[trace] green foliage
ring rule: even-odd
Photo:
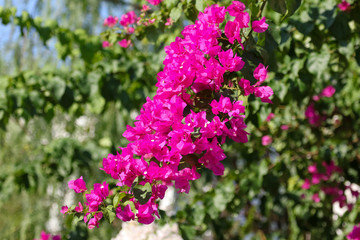
[[[183,239],[199,239],[210,232],[214,239],[310,239],[343,239],[354,224],[360,221],[358,214],[360,207],[358,201],[351,212],[347,210],[343,215],[333,212],[332,198],[320,193],[320,203],[314,203],[311,199],[312,194],[321,191],[315,187],[305,191],[301,187],[305,178],[310,178],[307,167],[312,164],[332,160],[344,170],[336,176],[342,184],[359,183],[360,89],[359,77],[360,55],[360,2],[354,2],[350,12],[340,12],[336,7],[337,1],[270,0],[266,1],[245,0],[254,21],[265,15],[270,26],[266,33],[248,35],[242,57],[247,61],[242,73],[253,82],[252,71],[259,62],[265,62],[270,72],[267,82],[274,90],[273,104],[264,106],[250,96],[246,113],[247,129],[251,134],[248,144],[226,143],[225,176],[215,178],[209,171],[201,170],[202,178],[194,182],[190,194],[178,196],[175,214],[163,213],[160,222],[174,221],[178,224]],[[83,29],[73,30],[54,20],[36,17],[24,12],[17,16],[15,8],[0,8],[1,24],[14,24],[24,39],[28,32],[35,31],[45,49],[54,40],[59,61],[67,61],[61,68],[57,63],[31,69],[21,69],[11,74],[0,77],[0,175],[0,209],[9,219],[0,218],[1,239],[26,239],[39,236],[49,217],[49,202],[57,202],[59,210],[67,190],[66,182],[78,175],[95,182],[106,175],[98,171],[102,159],[108,153],[115,153],[118,147],[126,143],[121,136],[127,124],[133,121],[132,115],[137,113],[147,97],[154,95],[156,77],[164,57],[163,48],[179,35],[186,21],[194,21],[198,12],[216,2],[204,0],[165,0],[152,14],[161,20],[157,25],[139,30],[135,35],[134,48],[101,48],[101,38],[90,34]],[[118,188],[108,208],[104,209],[106,219],[109,223],[103,232],[96,230],[88,232],[79,217],[64,218],[63,238],[68,239],[108,239],[121,228],[115,216],[115,210],[128,195]],[[328,117],[319,127],[311,126],[303,114],[313,97],[330,84],[336,88],[335,96],[314,103],[320,113]],[[147,202],[153,189],[148,185],[134,184],[133,189],[134,197],[141,202]],[[274,140],[271,146],[262,146],[260,138],[270,134]],[[102,36],[116,44],[119,36],[106,31]],[[176,23],[170,28],[163,27],[168,16]],[[275,118],[269,122],[264,121],[270,112],[275,113]],[[126,201],[121,206],[130,204],[131,208],[135,207],[133,202]],[[59,189],[61,196],[56,195],[50,189]],[[289,126],[288,131],[280,128],[285,124]],[[218,3],[227,6],[230,0]]]

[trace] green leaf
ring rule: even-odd
[[[336,17],[334,22],[329,29],[331,34],[339,41],[346,40],[350,38],[351,36],[351,30],[348,23],[349,19],[347,13],[340,12]]]
[[[133,192],[134,196],[139,202],[141,204],[146,204],[152,195],[152,188],[150,183],[147,183],[144,185],[137,184],[133,189]]]
[[[185,7],[184,13],[187,18],[193,22],[197,19],[198,13],[199,13],[195,6],[195,0],[187,0],[187,3]]]
[[[233,200],[235,189],[235,185],[232,180],[229,180],[221,184],[219,184],[215,190],[214,204],[215,206],[220,212],[225,210],[227,204]]]
[[[136,211],[135,205],[133,201],[127,200],[129,201],[125,201],[122,205],[124,207],[128,205],[130,205],[130,207],[133,213],[134,212]]]
[[[57,101],[60,101],[63,96],[65,92],[66,86],[66,84],[64,80],[56,76],[54,77],[49,79],[48,87],[50,91]]]
[[[182,9],[182,4],[178,4],[178,6],[177,7],[172,9],[170,13],[170,18],[175,22],[177,22],[180,17],[181,17]]]
[[[164,3],[168,9],[170,9],[174,7],[177,1],[178,0],[166,0],[168,1],[164,1]]]
[[[75,215],[72,222],[73,225],[77,225],[79,222],[83,220],[84,216],[80,215],[81,216],[77,216]]]
[[[300,7],[301,3],[301,0],[286,0],[287,10],[287,12],[286,16],[288,17],[294,14],[296,10]]]
[[[111,205],[107,206],[108,207],[102,209],[105,219],[111,224],[114,220],[116,216],[116,215],[115,211],[114,206]]]
[[[127,195],[125,192],[119,192],[121,193],[117,193],[114,198],[113,200],[113,204],[116,209],[122,199]]]
[[[184,225],[182,224],[178,227],[180,228],[181,236],[182,236],[184,240],[190,240],[195,239],[196,233],[195,228],[193,226],[189,225]]]
[[[198,11],[203,12],[206,7],[211,5],[214,4],[214,1],[210,0],[196,0],[196,2],[195,6]]]
[[[356,55],[355,56],[356,61],[359,66],[360,66],[360,47],[358,47],[355,52]]]
[[[146,38],[151,42],[156,42],[157,38],[158,40],[159,34],[159,29],[154,26],[150,26],[145,29]]]
[[[269,5],[274,11],[279,13],[283,15],[286,13],[287,9],[285,0],[269,0]]]
[[[327,48],[323,48],[321,52],[320,53],[314,52],[310,53],[308,58],[307,67],[310,73],[312,73],[318,76],[321,74],[327,69],[329,60],[330,60],[330,54]]]
[[[262,186],[265,191],[267,191],[273,195],[276,195],[278,192],[279,185],[280,185],[278,177],[272,174],[273,173],[267,173],[263,178]]]

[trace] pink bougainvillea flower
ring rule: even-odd
[[[137,18],[137,17],[134,11],[131,11],[121,16],[120,23],[119,21],[120,25],[121,25],[125,27],[131,24],[134,24],[136,22]]]
[[[268,135],[266,135],[262,137],[262,145],[265,146],[266,146],[272,143],[272,137]]]
[[[275,114],[273,113],[269,113],[269,114],[266,119],[265,121],[269,122],[269,121],[275,117]]]
[[[109,194],[109,190],[108,185],[105,181],[103,184],[97,183],[94,184],[94,188],[90,193],[85,195],[87,202],[84,204],[87,205],[89,207],[89,211],[91,212],[95,212],[98,210],[98,206],[104,201]]]
[[[130,27],[124,27],[124,29],[126,32],[126,33],[130,34],[134,33],[135,29],[136,28]]]
[[[235,21],[236,22],[238,23],[240,28],[245,28],[249,27],[250,17],[250,15],[246,12],[241,12],[236,16]]]
[[[149,25],[154,23],[156,20],[157,19],[149,19],[148,22]]]
[[[223,97],[223,95],[221,95],[218,103],[215,99],[210,103],[210,105],[212,108],[212,112],[215,114],[219,114],[219,112],[228,113],[232,110],[232,104],[230,98],[226,97]]]
[[[99,225],[99,222],[100,220],[103,216],[102,212],[98,212],[100,213],[96,213],[93,218],[90,219],[88,223],[88,228],[91,229],[95,228],[96,226],[98,229]]]
[[[173,20],[171,18],[167,18],[167,23],[166,21],[165,26],[171,26],[173,24]]]
[[[217,4],[215,4],[206,8],[205,8],[203,13],[200,12],[198,18],[201,21],[205,21],[209,23],[214,23],[216,24],[221,23],[224,21],[226,13],[225,8],[226,7],[221,7]]]
[[[218,55],[220,62],[223,66],[227,70],[231,72],[237,71],[241,70],[244,66],[245,62],[244,61],[243,62],[241,57],[238,57],[235,53],[235,57],[232,49],[228,49],[230,50],[220,52]]]
[[[301,187],[303,189],[309,189],[311,185],[310,180],[309,179],[305,179],[304,182]]]
[[[85,192],[87,190],[85,181],[84,181],[82,176],[78,179],[69,181],[68,183],[68,187],[71,189],[72,189],[77,193]]]
[[[273,102],[268,98],[271,97],[273,95],[273,91],[271,87],[267,86],[262,86],[260,87],[256,87],[255,90],[255,96],[260,98],[262,102],[271,103]]]
[[[54,235],[52,238],[52,240],[61,240],[61,236],[59,235]]]
[[[229,14],[231,16],[232,16],[236,17],[239,13],[244,11],[246,8],[245,4],[239,1],[232,1],[232,4],[227,7],[226,10]]]
[[[311,183],[314,184],[319,184],[322,179],[323,179],[324,175],[322,174],[317,173],[313,173],[312,176]]]
[[[76,206],[74,210],[77,212],[82,212],[83,211],[83,207],[81,203],[79,201],[78,206]]]
[[[40,237],[40,239],[33,239],[36,240],[61,240],[61,236],[60,235],[56,235],[52,236],[52,235],[47,233],[44,231],[42,231]]]
[[[314,164],[309,166],[308,167],[309,174],[310,173],[312,174],[317,173],[317,168],[316,164]]]
[[[247,96],[250,94],[254,93],[255,88],[250,83],[250,81],[243,78],[242,77],[239,81],[239,85],[244,91],[244,95]]]
[[[130,40],[124,39],[120,40],[122,41],[118,41],[118,43],[121,47],[126,48],[128,48],[131,44],[131,40],[129,39]]]
[[[163,0],[148,0],[146,1],[153,5],[155,5],[155,6],[160,4],[162,1]]]
[[[320,202],[320,198],[318,193],[315,193],[314,195],[313,193],[312,200],[317,203]]]
[[[105,19],[103,24],[104,26],[113,27],[116,25],[119,20],[119,18],[117,17],[109,16],[109,17]]]
[[[265,32],[268,28],[269,25],[265,22],[266,20],[266,19],[264,16],[261,20],[255,21],[252,22],[252,27],[254,32],[261,33]]]
[[[61,212],[63,214],[64,214],[68,211],[68,207],[66,206],[62,206],[61,209],[60,213]]]
[[[228,39],[231,44],[233,44],[235,40],[235,39],[240,43],[241,43],[240,32],[240,27],[238,23],[234,21],[228,21],[225,26],[224,31],[225,35]]]
[[[319,101],[320,99],[319,95],[315,95],[312,97],[313,101]]]
[[[289,129],[289,126],[287,125],[281,125],[280,129],[281,127],[282,131],[283,129],[284,131]]]
[[[261,62],[256,68],[254,71],[253,75],[255,79],[259,81],[259,82],[256,83],[255,86],[261,85],[266,79],[268,77],[267,68],[269,67],[265,67]]]
[[[314,103],[311,103],[307,108],[305,111],[305,116],[308,120],[310,124],[311,125],[316,126],[320,126],[321,124],[325,119],[325,117],[318,114],[318,113],[315,109]]]
[[[133,220],[135,219],[135,215],[132,211],[130,207],[130,203],[123,208],[120,205],[116,210],[116,216],[120,219],[125,222],[128,221]]]
[[[110,46],[112,45],[107,41],[103,41],[102,43],[102,47],[105,48],[109,47]]]
[[[145,12],[151,9],[148,5],[144,4],[142,7],[141,12]]]
[[[328,85],[330,86],[325,87],[322,91],[320,95],[322,97],[327,97],[329,98],[333,96],[336,90],[332,85]]]
[[[244,12],[245,6],[240,2],[236,1],[226,10],[233,15],[233,20],[226,23],[220,24],[225,20],[226,8],[215,4],[206,8],[195,23],[186,26],[182,32],[182,37],[177,37],[165,50],[166,55],[163,68],[157,75],[157,93],[152,99],[148,97],[139,114],[133,126],[128,126],[123,136],[130,142],[114,155],[110,154],[103,161],[103,170],[115,180],[117,186],[128,186],[129,197],[133,191],[134,181],[138,179],[137,185],[151,184],[152,189],[150,198],[144,203],[132,196],[124,201],[131,201],[131,204],[116,206],[116,217],[124,221],[136,220],[141,223],[150,224],[159,216],[158,207],[158,200],[163,198],[168,185],[174,185],[178,192],[190,193],[190,182],[201,177],[197,170],[200,165],[209,169],[216,175],[223,175],[225,169],[222,163],[226,156],[222,147],[228,138],[234,141],[244,143],[248,142],[245,119],[245,107],[242,101],[231,100],[227,95],[226,85],[229,85],[227,73],[241,70],[245,62],[231,50],[224,50],[220,39],[223,25],[225,25],[225,35],[232,43],[236,40],[241,44],[240,31],[249,25],[250,18],[248,13]],[[86,202],[70,211],[74,214],[83,208],[84,221],[90,229],[97,227],[102,216],[103,206],[108,205],[109,186],[105,182],[102,184],[96,183],[91,191],[85,194]],[[258,81],[257,85],[252,86],[249,80],[241,79],[238,84],[245,95],[254,94],[264,102],[271,102],[270,98],[273,94],[271,87],[259,85],[267,78],[267,72],[265,67],[260,65],[254,74]],[[137,18],[134,12],[129,12],[121,17],[121,24],[127,33],[136,21],[142,24],[151,24],[154,20],[142,17],[146,14],[141,13],[141,18]],[[127,47],[132,43],[127,37],[118,42],[120,46]],[[265,145],[270,145],[273,139],[269,136],[264,136],[261,142]],[[204,106],[201,102],[202,98],[211,99]],[[159,4],[159,0],[148,0],[153,4]],[[180,163],[187,163],[184,167]],[[209,96],[207,92],[214,93]]]
[[[352,240],[360,240],[360,224],[354,226],[352,231],[347,235],[347,239]]]
[[[41,240],[50,240],[51,234],[49,234],[44,231],[42,231],[41,234]]]
[[[350,11],[351,6],[350,3],[349,4],[346,0],[342,0],[342,2],[337,5],[340,10],[343,11]]]

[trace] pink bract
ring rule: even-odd
[[[259,82],[256,83],[256,87],[258,85],[260,85],[266,80],[268,76],[267,71],[267,67],[266,67],[262,64],[260,63],[256,68],[254,71],[253,75],[255,79],[259,81]]]
[[[68,187],[71,189],[73,189],[76,193],[85,192],[87,190],[85,181],[84,181],[82,176],[78,179],[69,181],[68,183]]]
[[[318,193],[315,193],[314,195],[313,193],[312,200],[317,203],[320,202],[320,198]]]
[[[327,97],[329,98],[333,96],[336,90],[333,86],[330,85],[328,86],[322,90],[321,94],[319,95],[322,97]]]
[[[343,11],[350,11],[351,7],[350,2],[349,4],[346,0],[342,0],[342,2],[337,5],[340,10]]]
[[[163,1],[161,0],[148,0],[146,1],[153,5],[158,5]]]
[[[347,235],[347,239],[352,240],[360,240],[360,224],[354,226],[352,231]]]
[[[105,48],[109,47],[110,46],[112,45],[107,41],[103,41],[102,43],[102,47]]]
[[[227,7],[226,10],[229,14],[230,16],[234,16],[234,17],[238,15],[239,13],[244,11],[246,8],[245,4],[239,1],[232,1],[232,4]]]
[[[266,135],[262,137],[262,145],[265,146],[270,145],[272,142],[272,137],[268,135]]]
[[[128,48],[131,44],[131,40],[129,39],[130,40],[124,39],[123,39],[117,43],[119,44],[119,45],[124,48]]]
[[[173,20],[171,18],[167,18],[167,23],[166,21],[165,26],[171,26],[173,24]]]
[[[64,214],[68,211],[68,207],[66,206],[62,206],[61,209],[60,213],[61,212],[63,214]]]
[[[151,9],[148,5],[144,4],[142,7],[141,12],[145,12]]]
[[[116,25],[119,20],[118,17],[109,16],[109,17],[105,19],[103,24],[104,26],[113,27]]]
[[[264,16],[261,20],[257,21],[253,21],[252,23],[252,27],[254,32],[261,33],[265,32],[268,28],[269,25],[265,22],[266,20],[266,19]]]
[[[137,17],[134,11],[131,11],[121,16],[120,23],[119,21],[120,25],[121,25],[125,27],[131,24],[134,24],[136,21]]]

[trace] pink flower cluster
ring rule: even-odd
[[[320,94],[321,95],[317,95],[313,96],[313,100],[315,101],[319,101],[321,97],[325,97],[329,98],[333,96],[336,90],[332,85],[328,85],[330,86],[325,87]]]
[[[225,26],[224,32],[226,36],[229,40],[229,42],[233,44],[236,39],[241,45],[241,40],[240,33],[241,29],[249,27],[250,17],[248,13],[244,11],[246,7],[245,4],[239,1],[233,1],[231,5],[226,9],[230,16],[234,16],[236,18],[232,21],[228,21]],[[258,21],[254,21],[252,24],[253,31],[258,32],[264,32],[267,30],[268,26],[269,25],[264,22],[266,21],[265,17]],[[208,16],[213,16],[211,12]],[[205,10],[204,13],[206,13]]]
[[[147,2],[153,5],[158,5],[164,0],[147,0]]]
[[[262,137],[262,145],[265,146],[270,145],[271,144],[273,140],[271,136],[267,135],[266,135]]]
[[[326,116],[322,116],[316,111],[314,102],[312,102],[307,108],[305,111],[305,116],[308,120],[311,125],[316,126],[320,126],[322,122],[326,119]],[[320,100],[320,98],[324,97],[329,98],[333,96],[336,90],[333,86],[329,85],[330,86],[325,87],[319,95],[316,95],[312,98],[315,102]]]
[[[350,2],[349,4],[346,0],[342,0],[341,3],[340,3],[337,5],[340,10],[343,11],[350,11],[351,7]]]
[[[352,240],[360,240],[360,224],[354,226],[352,231],[347,235],[347,239]]]
[[[118,22],[123,29],[122,36],[120,41],[118,41],[118,45],[123,48],[127,48],[132,45],[132,41],[130,39],[130,35],[135,32],[135,25],[141,25],[148,26],[155,23],[156,19],[155,18],[149,19],[151,18],[146,18],[146,12],[151,9],[149,6],[144,4],[142,7],[140,16],[136,15],[135,11],[130,11],[124,14],[120,18],[120,22],[118,17],[110,16],[104,20],[103,26],[114,27]],[[103,41],[102,44],[103,48],[107,48],[113,45],[108,41]],[[164,25],[169,26],[173,24],[172,18],[168,18],[166,24]],[[162,1],[157,0],[153,0],[148,2],[152,3],[150,4],[157,5]]]
[[[230,21],[225,24],[225,35],[229,37],[229,42],[236,40],[241,44],[240,29],[248,27],[249,15],[244,11],[245,7],[242,3],[235,1],[227,8],[221,7],[216,4],[206,8],[203,13],[199,13],[198,19],[195,24],[186,26],[182,32],[183,38],[178,37],[169,46],[165,47],[166,56],[163,62],[164,68],[157,76],[157,92],[153,99],[147,98],[133,127],[129,125],[123,135],[130,143],[116,155],[110,154],[103,161],[103,166],[102,170],[118,181],[117,185],[123,187],[127,186],[126,194],[131,195],[135,184],[143,186],[150,184],[152,189],[150,198],[145,204],[141,204],[135,196],[128,200],[128,204],[116,206],[116,216],[125,222],[136,219],[141,223],[149,224],[153,222],[155,217],[159,217],[157,200],[163,198],[168,185],[175,185],[179,192],[189,193],[190,187],[189,181],[198,179],[200,175],[196,170],[201,167],[209,168],[216,175],[224,175],[224,165],[220,162],[227,157],[221,147],[228,137],[234,141],[244,143],[248,141],[245,121],[245,107],[236,94],[240,89],[230,87],[237,84],[241,87],[246,96],[253,93],[264,102],[272,102],[269,98],[274,93],[269,86],[260,86],[267,77],[267,68],[261,64],[254,70],[254,76],[258,81],[253,87],[248,80],[230,77],[230,73],[240,71],[244,66],[244,61],[231,49],[224,49],[218,41],[224,31],[219,26],[225,19],[226,12],[236,17],[231,24],[235,24],[236,33],[230,31],[228,25]],[[87,206],[90,212],[95,213],[109,193],[108,188],[105,182],[103,185],[95,184],[91,194],[86,194]],[[97,226],[98,221],[103,216],[95,214],[89,227]],[[83,189],[82,185],[73,187],[74,191]]]
[[[61,236],[60,235],[56,235],[52,236],[52,235],[47,233],[44,231],[42,231],[40,237],[40,239],[33,239],[36,240],[61,240]]]
[[[72,189],[77,193],[85,192],[87,190],[85,181],[84,181],[82,176],[78,179],[69,181],[68,183],[68,187],[71,189]]]
[[[98,228],[99,221],[102,217],[102,212],[98,213],[99,207],[103,202],[109,194],[109,188],[105,181],[103,184],[95,183],[93,189],[87,194],[85,194],[87,202],[85,204],[88,208],[88,212],[84,218],[85,223],[89,222],[88,223],[88,228],[94,228],[96,225]],[[78,179],[74,180],[70,180],[68,183],[68,187],[73,190],[77,193],[81,193],[87,191],[86,184],[82,176]],[[84,211],[84,207],[79,201],[78,206],[74,207],[74,211],[79,213]],[[69,209],[67,206],[63,206],[60,212],[65,214],[69,213]],[[93,216],[93,218],[90,217]]]
[[[308,120],[311,125],[316,126],[320,126],[321,124],[326,118],[325,116],[321,116],[315,109],[315,104],[313,103],[311,103],[307,108],[305,111],[305,116]]]
[[[257,21],[253,21],[252,24],[253,31],[256,32],[260,33],[265,32],[268,28],[269,25],[265,23],[266,19],[264,16],[261,20]]]
[[[345,206],[350,210],[352,209],[352,204],[347,203],[346,197],[344,194],[344,188],[349,189],[353,197],[358,198],[359,196],[359,192],[353,189],[349,186],[342,187],[337,179],[333,180],[331,178],[334,173],[340,173],[342,172],[341,168],[334,164],[333,160],[329,163],[323,161],[322,166],[325,170],[324,172],[320,172],[316,164],[311,165],[308,167],[308,171],[311,175],[311,179],[305,179],[305,180],[302,186],[303,189],[308,189],[314,185],[319,185],[320,189],[325,195],[332,196],[333,203],[338,202],[341,208]],[[319,193],[315,193],[312,197],[313,202],[320,202]]]
[[[118,17],[108,16],[110,17],[107,17],[104,21],[103,25],[106,26],[110,27],[110,28],[115,26],[119,20]]]
[[[243,78],[239,80],[239,85],[242,89],[244,93],[245,96],[249,96],[247,95],[254,93],[256,97],[260,98],[262,102],[271,103],[273,102],[269,99],[273,94],[273,90],[268,86],[258,86],[260,85],[265,81],[268,76],[267,71],[267,67],[260,63],[256,68],[254,71],[253,75],[256,80],[258,80],[258,81],[255,85],[251,85],[250,81]]]

